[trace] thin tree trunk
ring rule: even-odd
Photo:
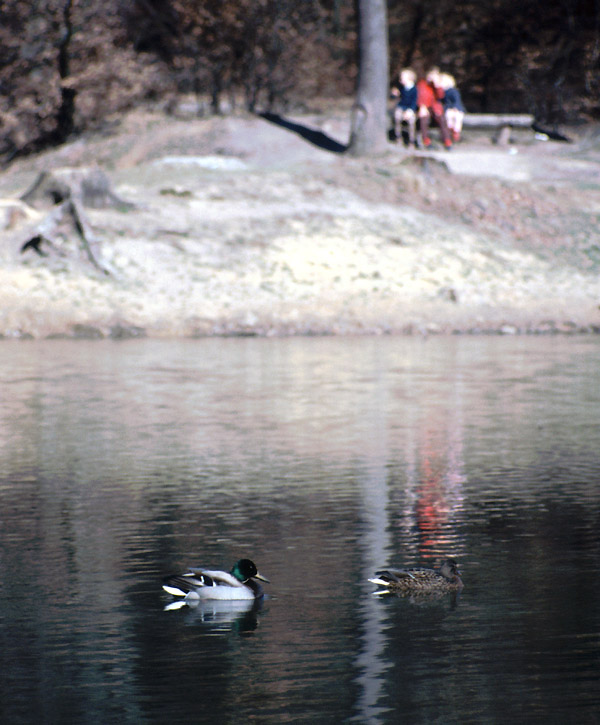
[[[55,134],[55,141],[60,144],[67,140],[74,128],[76,90],[70,87],[65,83],[70,75],[70,45],[74,31],[71,16],[72,0],[66,0],[63,9],[63,18],[65,26],[64,34],[59,43],[59,52],[58,57],[59,75],[62,83],[61,92],[61,103],[57,115],[57,122]]]

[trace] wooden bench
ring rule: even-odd
[[[494,142],[499,145],[507,145],[510,139],[511,128],[531,128],[534,123],[534,116],[530,114],[518,114],[466,113],[462,124],[466,128],[474,128],[495,129]]]

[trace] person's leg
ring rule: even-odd
[[[422,106],[419,110],[419,121],[421,133],[423,144],[423,146],[428,147],[431,143],[429,136],[429,110],[425,107]]]
[[[458,137],[456,130],[456,117],[457,109],[452,108],[448,108],[445,112],[445,117],[449,132],[452,140],[457,141]]]
[[[444,113],[438,114],[435,119],[438,124],[440,128],[443,143],[446,148],[451,148],[452,144],[448,127]]]
[[[454,113],[455,109],[447,108],[444,113],[447,125],[451,134],[454,130]]]
[[[403,111],[398,105],[394,110],[394,135],[396,140],[400,138],[401,132],[401,125],[402,121]]]
[[[454,131],[456,135],[455,141],[460,140],[461,135],[463,126],[464,112],[460,111],[457,108],[455,114]]]
[[[404,120],[406,121],[408,129],[408,137],[409,145],[414,145],[416,140],[416,119],[415,112],[411,109],[406,109],[404,113]]]

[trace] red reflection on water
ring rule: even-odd
[[[456,546],[456,534],[453,527],[455,515],[462,507],[463,497],[463,485],[465,481],[463,451],[463,430],[458,416],[450,416],[445,426],[429,425],[423,429],[417,452],[419,470],[415,491],[416,496],[415,511],[416,523],[419,533],[419,554],[422,559],[434,558],[452,553],[452,549]]]

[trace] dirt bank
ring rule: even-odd
[[[531,131],[522,131],[507,148],[495,147],[486,135],[472,132],[451,152],[409,152],[397,144],[378,159],[358,160],[339,153],[348,131],[346,113],[267,120],[255,117],[174,120],[161,114],[137,113],[119,121],[109,134],[81,140],[52,152],[17,163],[0,175],[0,196],[18,196],[44,169],[97,164],[107,172],[118,194],[137,205],[132,210],[88,209],[108,276],[86,264],[74,240],[65,240],[65,254],[46,257],[19,248],[35,222],[0,232],[0,333],[5,337],[256,334],[264,335],[438,332],[567,332],[600,330],[600,195],[600,133],[590,126],[572,132],[574,143],[562,144],[536,139]]]

